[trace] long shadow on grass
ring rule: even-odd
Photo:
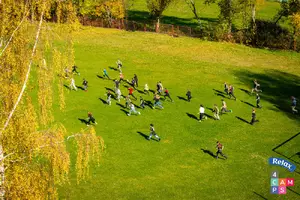
[[[127,115],[129,112],[128,111],[124,109],[119,109],[122,111]]]
[[[198,120],[198,119],[194,114],[186,113],[186,115],[192,119]]]
[[[116,71],[118,71],[118,69],[114,67],[109,66],[109,69]]]
[[[213,157],[213,158],[217,158],[216,157],[213,152],[209,151],[210,150],[206,150],[202,148],[200,149],[204,152],[202,153],[205,153]]]
[[[85,119],[78,118],[78,120],[87,125],[88,123],[89,122]]]
[[[252,104],[248,102],[246,102],[241,100],[241,102],[246,104],[252,107],[257,107]]]
[[[148,137],[146,134],[145,134],[139,131],[137,131],[137,133],[144,137],[147,141]]]
[[[285,155],[277,151],[277,149],[289,142],[295,138],[300,135],[300,132],[296,134],[285,141],[278,145],[274,148],[271,150],[278,154],[294,162],[295,163],[300,164],[300,162],[299,162],[295,160],[294,160],[290,158],[294,156],[288,157]],[[299,152],[297,153],[296,154],[296,155],[300,154]]]
[[[206,113],[205,112],[205,116],[207,116],[207,118],[212,119],[214,119],[214,117]]]
[[[224,95],[227,94],[219,90],[213,89],[216,93],[215,94],[215,95],[220,96],[220,97],[229,99],[230,98]]]
[[[186,98],[179,96],[176,97],[180,100],[188,101]]]
[[[239,71],[234,71],[234,75],[240,79],[240,81],[246,85],[252,85],[254,79],[257,79],[261,86],[263,91],[261,95],[262,95],[264,100],[268,101],[281,111],[285,113],[288,117],[295,120],[299,120],[299,115],[295,115],[291,113],[291,96],[294,96],[299,99],[300,97],[300,93],[297,91],[300,91],[300,76],[284,72],[277,70],[265,70],[264,73],[255,73],[247,70]]]
[[[105,89],[114,93],[116,92],[112,89],[107,87],[105,87]]]
[[[268,199],[259,194],[255,192],[253,192],[254,194],[260,197],[265,200],[266,200]]]
[[[249,124],[250,124],[248,121],[240,117],[236,116],[237,119],[241,120],[241,121],[246,123]]]
[[[107,104],[106,100],[105,100],[101,98],[98,99],[101,100],[103,104]]]
[[[153,105],[151,101],[147,100],[145,100],[145,105],[152,109]]]
[[[71,89],[68,85],[64,84],[64,87],[68,89],[68,90],[72,90]]]
[[[155,91],[151,89],[149,91],[153,94],[155,94]]]
[[[288,187],[287,188],[287,189],[296,194],[300,196],[300,193],[297,192]]]
[[[81,86],[75,86],[78,88],[82,90],[83,90],[85,89]]]
[[[245,89],[241,88],[239,88],[239,89],[249,95],[251,95],[251,92]]]
[[[124,109],[127,107],[119,103],[116,103],[116,105],[117,105]]]

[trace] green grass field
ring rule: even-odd
[[[160,22],[167,24],[184,25],[193,26],[197,26],[197,21],[194,17],[194,15],[187,4],[186,4],[185,0],[178,0],[173,3],[163,12],[163,16]],[[219,13],[219,8],[217,4],[206,5],[204,0],[199,0],[201,1],[196,1],[196,7],[198,11],[199,16],[203,24],[213,22],[217,22]],[[149,19],[149,13],[146,2],[145,0],[135,0],[130,4],[128,14],[130,20],[144,21]],[[269,20],[273,20],[274,17],[277,13],[280,8],[280,3],[276,1],[271,1],[267,0],[269,1],[264,1],[264,3],[257,6],[257,19]],[[241,23],[241,19],[242,20],[241,16],[237,15],[234,23],[238,28]],[[281,22],[282,25],[288,26],[287,22]]]
[[[299,98],[300,84],[300,57],[298,53],[285,51],[273,51],[253,48],[227,43],[218,43],[183,37],[175,38],[162,34],[135,32],[127,32],[118,30],[83,27],[75,36],[75,57],[81,76],[75,76],[77,85],[81,85],[83,77],[89,81],[88,92],[66,90],[66,99],[67,107],[65,112],[56,112],[56,120],[63,123],[70,134],[87,127],[77,118],[86,118],[88,111],[92,111],[98,123],[96,127],[97,134],[104,138],[106,149],[99,167],[92,166],[89,179],[77,185],[74,169],[72,170],[70,184],[59,188],[60,199],[194,199],[217,200],[283,199],[294,200],[300,198],[299,169],[292,173],[282,167],[272,167],[268,165],[268,157],[283,157],[271,150],[298,133],[300,127],[299,116],[290,114],[289,99],[292,94]],[[108,66],[116,67],[115,63],[118,58],[122,60],[125,79],[131,79],[135,73],[139,78],[139,89],[142,90],[145,83],[155,90],[157,80],[162,82],[164,87],[169,89],[171,95],[175,102],[163,101],[164,110],[153,110],[148,107],[144,110],[138,109],[142,115],[128,117],[114,99],[111,106],[104,104],[99,98],[105,99],[106,87],[113,89],[113,81],[97,78],[105,67],[112,78],[117,78],[119,74]],[[222,91],[224,81],[234,85],[237,101],[225,99],[228,106],[234,112],[222,115],[220,121],[208,119],[200,124],[196,119],[200,104],[205,105],[207,114],[213,116],[210,110],[214,103],[221,105],[221,97],[213,89]],[[291,177],[296,179],[296,185],[283,196],[270,194],[270,172],[274,169],[279,170],[281,177]],[[258,79],[262,86],[261,103],[263,108],[257,110],[258,123],[252,126],[237,118],[238,117],[247,121],[251,119],[251,104],[255,105],[255,98],[243,90],[250,90],[254,78]],[[287,157],[291,157],[299,168],[300,158],[296,153],[300,151],[300,135],[275,150]],[[215,146],[217,139],[225,146],[224,153],[228,156],[228,160],[216,159],[201,149],[215,153]],[[158,135],[163,139],[159,142],[146,140],[139,132],[148,136],[150,123],[154,124]],[[190,103],[180,99],[176,96],[184,97],[188,88],[191,89],[193,98]],[[136,90],[135,95],[152,101],[152,96],[140,94]],[[121,85],[122,94],[127,94],[127,88]],[[70,152],[75,152],[73,144],[69,143]],[[72,153],[73,166],[75,161],[75,153]],[[121,104],[126,104],[122,99]]]

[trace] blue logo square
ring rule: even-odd
[[[278,194],[279,193],[278,186],[271,186],[271,191],[270,189],[271,194]]]

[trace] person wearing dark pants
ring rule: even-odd
[[[88,117],[87,126],[91,125],[90,124],[90,122],[95,123],[93,124],[97,124],[97,123],[91,112],[88,112]]]
[[[296,110],[297,101],[295,97],[293,96],[291,97],[292,101],[291,108],[292,108],[292,112],[293,114],[298,113],[298,110]]]
[[[138,78],[136,74],[134,74],[134,78],[136,86],[138,87]]]
[[[148,138],[147,138],[149,141],[154,134],[154,138],[155,136],[158,140],[159,142],[161,140],[159,136],[156,134],[155,129],[153,124],[150,124],[150,134]]]
[[[85,93],[87,90],[88,85],[88,81],[85,80],[87,79],[83,79],[83,84],[82,82]]]
[[[256,122],[258,122],[258,120],[256,120],[256,111],[253,107],[252,112],[252,118],[250,124],[252,125]]]
[[[232,85],[229,86],[229,90],[228,94],[231,100],[231,96],[232,97],[236,100],[236,98],[234,94],[234,88]]]
[[[144,109],[145,107],[145,102],[143,98],[142,97],[141,95],[140,97],[140,107]]]
[[[225,158],[227,159],[227,157],[224,153],[223,155],[223,151],[222,153],[224,147],[218,140],[217,143],[216,148],[217,150],[216,155],[216,159],[218,159],[218,155],[220,154]]]
[[[173,102],[172,98],[171,98],[168,90],[167,89],[166,87],[165,90],[165,91],[164,97],[165,101],[167,96],[171,101],[172,102]]]
[[[207,119],[207,117],[205,115],[205,109],[203,105],[201,104],[199,109],[199,113],[197,114],[200,114],[199,118],[199,122],[202,122],[203,119]]]
[[[256,95],[256,104],[257,108],[261,108],[260,101],[260,97],[258,93]]]
[[[224,91],[228,96],[228,86],[226,82],[224,84]]]
[[[80,74],[77,70],[78,67],[75,65],[72,67],[72,71],[73,75],[75,72],[77,75],[81,75]]]
[[[188,102],[190,102],[191,98],[192,98],[191,93],[191,91],[189,89],[186,94]]]
[[[128,87],[129,93],[128,97],[129,96],[131,96],[135,98],[136,101],[137,99],[133,94],[134,89],[131,87],[129,89]]]

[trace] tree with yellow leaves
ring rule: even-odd
[[[296,50],[297,50],[297,40],[299,40],[300,38],[300,12],[299,12],[292,14],[290,18],[291,22],[292,25],[294,30],[293,33],[293,49]]]
[[[77,151],[76,169],[78,182],[87,177],[90,162],[98,162],[104,147],[103,139],[97,135],[94,128],[88,128],[73,134],[69,134],[62,124],[55,123],[52,109],[53,105],[52,94],[56,82],[58,86],[61,111],[65,108],[63,89],[63,78],[55,75],[62,72],[63,66],[70,66],[74,64],[74,54],[72,38],[72,33],[78,24],[75,11],[71,0],[62,1],[58,0],[1,0],[0,5],[0,97],[0,199],[58,199],[57,186],[68,183],[68,176],[70,168],[70,156],[65,143],[71,140],[76,141]],[[66,24],[51,26],[43,21],[50,18],[51,8],[57,6],[56,13],[59,21]],[[65,49],[61,51],[53,46],[53,41],[60,37],[52,37],[64,32]],[[38,85],[37,100],[31,99],[30,95],[35,89]],[[33,78],[31,70],[37,71],[37,75]],[[32,102],[38,102],[38,106]]]

